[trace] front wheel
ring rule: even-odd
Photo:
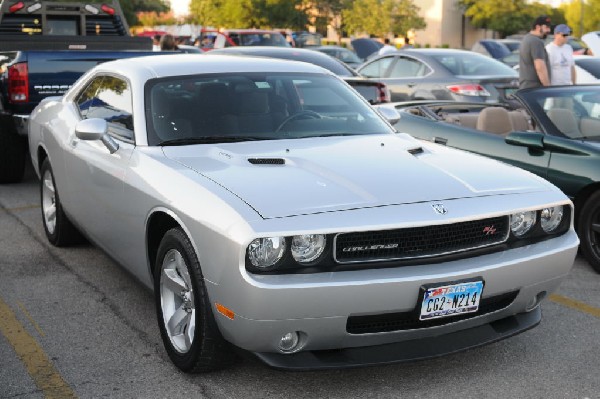
[[[234,358],[228,343],[221,336],[212,312],[199,262],[189,238],[180,228],[173,228],[166,233],[159,246],[155,269],[154,290],[158,321],[162,339],[166,350],[173,363],[182,371],[194,373],[212,371],[228,366]]]
[[[595,271],[600,273],[600,190],[591,195],[585,203],[579,214],[578,225],[578,234],[581,242],[580,247],[581,251],[585,258]]]
[[[73,225],[64,212],[56,186],[52,169],[48,157],[43,162],[40,171],[41,178],[40,183],[40,194],[43,224],[46,236],[51,244],[58,247],[65,246],[81,242],[83,238],[79,232]]]

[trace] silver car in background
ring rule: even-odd
[[[169,358],[184,372],[203,372],[223,367],[235,361],[235,347],[251,352],[272,367],[295,370],[376,365],[436,356],[490,343],[536,326],[541,318],[540,302],[557,287],[571,269],[579,241],[572,227],[573,204],[553,185],[527,172],[488,159],[416,140],[405,134],[396,134],[389,123],[341,79],[316,65],[272,59],[192,55],[163,55],[103,63],[90,70],[63,97],[44,100],[31,115],[29,142],[34,167],[39,176],[43,223],[48,240],[57,247],[75,243],[83,234],[154,292],[159,328]]]

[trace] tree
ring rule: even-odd
[[[136,13],[141,12],[154,12],[158,13],[163,12],[168,12],[170,9],[170,5],[166,4],[164,0],[120,0],[120,5],[127,22],[130,27],[138,24]],[[89,3],[105,3],[110,4],[110,1],[104,0],[88,0]],[[80,2],[83,0],[60,0],[64,2]]]
[[[412,0],[355,0],[349,8],[344,9],[342,13],[344,19],[344,23],[348,31],[359,32],[363,32],[376,35],[382,37],[391,33],[406,36],[409,30],[422,29],[426,27],[426,23],[424,19],[418,15],[420,9],[414,4]]]
[[[525,0],[460,0],[459,4],[464,8],[466,17],[470,18],[471,23],[474,27],[488,29],[496,31],[503,37],[522,31],[527,31],[531,28],[531,24],[538,15],[550,15],[552,10],[550,6],[544,5],[538,2],[533,3],[529,3]]]
[[[569,3],[564,3],[559,7],[564,13],[567,25],[571,27],[574,35],[581,37],[584,32],[596,31],[600,25],[600,0],[588,0],[582,3],[582,0],[575,0]],[[583,32],[581,31],[581,27],[582,17],[581,19],[582,7],[583,9]]]
[[[252,28],[291,27],[304,28],[308,22],[302,0],[191,0],[190,5],[191,20],[199,25],[219,27]]]
[[[315,26],[318,32],[326,32],[329,25],[336,33],[341,43],[341,32],[343,24],[342,11],[350,6],[353,0],[305,0],[305,5],[307,10],[314,10],[316,11],[315,15],[309,15],[309,20],[311,24]]]

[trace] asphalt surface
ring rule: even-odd
[[[227,370],[203,375],[187,375],[180,372],[169,361],[159,335],[151,293],[98,249],[88,244],[65,249],[53,248],[45,239],[39,205],[39,182],[30,170],[25,181],[20,184],[0,186],[0,398],[42,398],[46,397],[115,398],[412,398],[600,398],[600,278],[583,259],[578,258],[571,273],[554,297],[544,302],[542,323],[532,330],[498,343],[437,359],[388,366],[321,372],[283,372],[270,369],[252,358],[246,358]]]

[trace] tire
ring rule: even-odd
[[[207,293],[200,265],[190,240],[180,228],[173,228],[165,234],[159,246],[154,273],[154,294],[160,332],[166,350],[172,362],[182,371],[192,373],[209,372],[229,366],[235,359],[231,348],[221,335],[216,324]],[[169,326],[177,321],[177,325]]]
[[[40,181],[40,197],[43,223],[46,236],[51,244],[58,247],[66,246],[82,242],[83,238],[79,232],[73,225],[64,212],[61,204],[59,195],[57,191],[52,169],[48,157],[43,162],[40,171],[41,178]]]
[[[22,181],[24,174],[27,155],[27,141],[26,137],[20,136],[17,133],[12,120],[9,118],[0,118],[0,184],[15,183]]]
[[[577,230],[580,240],[580,249],[584,257],[596,272],[600,273],[600,191],[597,191],[588,198],[580,212],[577,225]]]

